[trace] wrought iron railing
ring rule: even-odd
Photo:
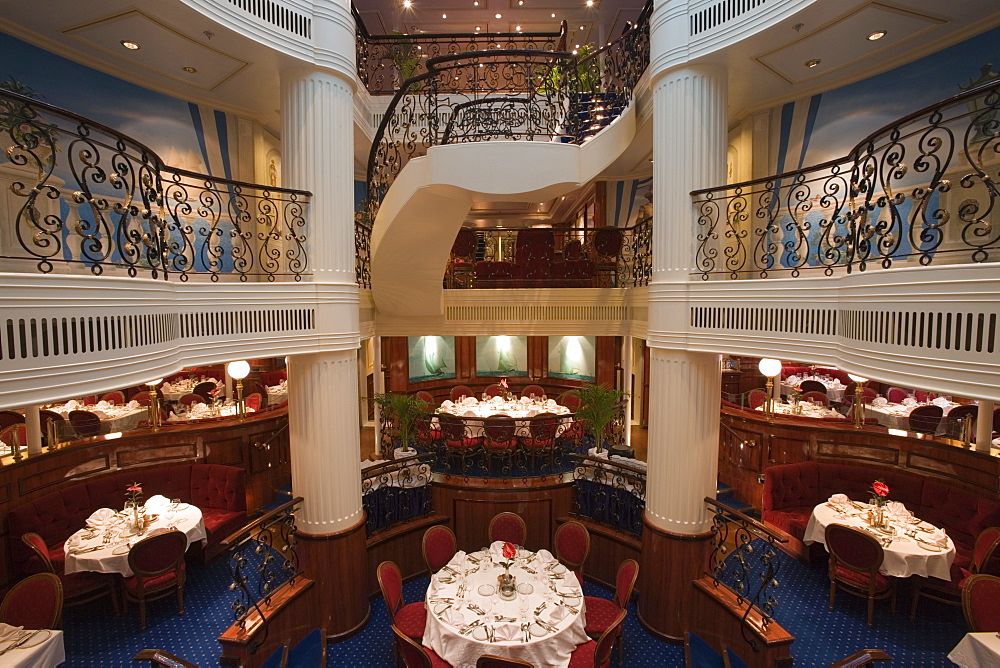
[[[574,455],[575,467],[573,472],[574,486],[573,506],[576,514],[630,535],[641,539],[646,490],[646,469],[637,462],[614,457],[610,458]]]
[[[705,501],[713,512],[712,529],[712,550],[709,562],[709,573],[715,586],[724,586],[733,592],[737,598],[737,604],[744,608],[742,630],[743,637],[756,652],[760,648],[755,631],[764,631],[773,620],[774,611],[778,604],[776,591],[779,587],[778,575],[780,568],[781,551],[778,546],[788,540],[746,514],[706,496]],[[753,611],[759,615],[759,623],[764,628],[752,629],[748,621]]]
[[[429,491],[427,486],[431,478],[431,464],[435,455],[427,453],[416,453],[362,470],[362,501],[366,516],[366,530],[368,536],[419,516],[429,513],[431,509]]]
[[[287,583],[291,584],[302,573],[296,548],[296,530],[294,513],[304,499],[296,497],[262,516],[223,541],[223,545],[229,549],[229,565],[232,578],[230,589],[233,593],[232,608],[236,625],[243,629],[249,616],[255,612],[263,619],[268,618],[260,607],[270,604],[272,596],[278,588]],[[266,631],[254,642],[263,643],[266,636]]]
[[[542,229],[534,228],[517,230],[485,229],[481,230],[463,229],[452,250],[444,281],[446,288],[589,287],[627,287],[647,285],[651,274],[651,254],[652,230],[650,217],[641,217],[633,227],[624,228],[570,229]]]
[[[0,230],[0,254],[9,270],[65,271],[79,265],[96,275],[111,273],[167,279],[173,275],[183,281],[202,274],[213,280],[300,280],[309,273],[307,243],[308,192],[246,183],[168,167],[150,148],[100,123],[21,95],[0,90],[0,142],[8,161],[0,167],[0,186],[9,191],[15,208]]]
[[[994,82],[967,91],[909,115],[873,133],[858,144],[848,156],[811,167],[751,181],[692,192],[697,218],[695,272],[704,280],[823,275],[897,266],[994,262],[1000,239],[1000,189],[996,177],[1000,139],[1000,83]]]

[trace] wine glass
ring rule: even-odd
[[[520,616],[522,620],[526,620],[528,617],[529,607],[527,594],[519,592],[518,595],[518,599]]]

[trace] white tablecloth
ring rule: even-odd
[[[437,409],[437,413],[443,413],[478,421],[473,423],[477,428],[483,424],[479,421],[488,417],[502,415],[516,419],[516,430],[529,430],[531,422],[527,419],[546,413],[564,417],[557,426],[556,435],[560,435],[572,425],[572,411],[567,407],[557,404],[554,400],[540,401],[519,400],[512,402],[502,402],[498,398],[485,401],[478,401],[470,397],[466,401],[455,404],[447,400]],[[431,418],[431,428],[436,430],[441,428],[437,416]]]
[[[238,412],[235,402],[227,402],[225,403],[214,403],[210,406],[202,403],[196,403],[188,407],[186,411],[182,412],[180,415],[172,414],[168,417],[168,422],[203,419],[218,417],[236,416]],[[254,413],[253,409],[248,407],[247,412]],[[182,410],[178,406],[176,410]]]
[[[95,414],[101,420],[101,433],[107,433],[122,432],[137,429],[140,421],[148,419],[148,411],[146,407],[140,406],[136,401],[120,406],[111,405],[104,402],[91,405],[79,405],[75,400],[64,404],[46,407],[46,409],[57,413],[67,419],[71,410],[84,410]]]
[[[906,405],[899,403],[887,403],[882,405],[866,404],[865,409],[866,417],[874,417],[881,426],[903,430],[908,430],[909,424],[909,416],[913,409],[918,406],[927,404]],[[947,416],[951,409],[960,404],[954,403],[943,405],[943,416]],[[944,434],[945,421],[943,417],[935,434]]]
[[[826,393],[828,398],[832,402],[842,403],[847,389],[840,380],[835,379],[831,380],[813,376],[799,377],[795,376],[781,382],[781,394],[786,395],[796,392],[802,392],[799,386],[803,380],[813,380],[822,383],[826,388]],[[790,382],[792,380],[797,382]]]
[[[845,416],[834,409],[818,404],[806,401],[800,401],[798,406],[801,410],[801,413],[794,413],[796,407],[788,403],[782,402],[775,403],[774,408],[775,413],[785,415],[796,417],[819,418],[831,417],[836,418],[844,418]],[[763,406],[759,406],[755,409],[763,412]]]
[[[0,668],[48,668],[58,666],[66,660],[65,653],[63,631],[57,630],[43,629],[36,635],[26,640],[24,646],[11,649],[0,656]],[[3,640],[0,644],[0,651],[7,647],[11,644]]]
[[[287,401],[287,381],[283,381],[278,385],[266,387],[268,405],[271,406]]]
[[[451,563],[432,577],[425,604],[429,608],[422,642],[454,667],[473,667],[481,655],[490,654],[526,661],[538,666],[567,666],[572,650],[586,641],[584,601],[578,579],[544,549],[535,554],[522,549],[517,564],[509,569],[519,585],[530,584],[534,591],[524,596],[526,616],[521,615],[521,594],[514,601],[504,601],[497,595],[487,596],[480,593],[480,587],[497,588],[497,578],[504,570],[488,556],[499,553],[502,543],[496,542],[488,553],[477,552],[468,557],[460,551]],[[535,623],[535,611],[545,603],[537,617],[557,629],[552,633]],[[530,641],[524,642],[521,624],[530,622]],[[458,590],[464,576],[467,593],[461,606]],[[485,630],[477,630],[484,626],[492,627],[495,641],[489,643]],[[491,610],[482,614],[468,608],[470,604]],[[460,627],[477,624],[468,634],[459,634]],[[496,621],[498,615],[515,621]],[[566,605],[574,607],[579,612],[572,612]]]
[[[948,655],[947,658],[957,665],[963,668],[991,667],[1000,666],[1000,639],[994,632],[981,632],[979,633],[968,633],[963,638]]]
[[[215,378],[204,377],[196,379],[178,379],[170,383],[163,383],[158,392],[163,400],[170,401],[177,401],[185,395],[193,392],[194,387],[204,382],[211,382],[218,386],[218,382]]]
[[[124,513],[119,513],[111,524],[92,534],[85,528],[74,533],[65,543],[65,574],[83,571],[92,571],[104,573],[119,573],[127,577],[133,575],[128,563],[128,553],[131,546],[156,531],[166,530],[171,524],[168,520],[169,504],[147,507],[146,514],[157,516],[142,535],[131,534],[126,527]],[[207,536],[200,508],[186,503],[180,503],[174,512],[173,526],[186,534],[188,547],[194,541],[207,541]],[[80,551],[98,546],[102,547],[94,551]],[[105,536],[111,536],[109,543],[104,547]]]
[[[884,560],[880,571],[883,575],[895,577],[908,577],[914,575],[951,580],[950,570],[956,554],[955,545],[949,536],[946,549],[934,551],[911,538],[902,535],[903,530],[911,530],[914,525],[896,525],[897,532],[890,545],[884,547]],[[828,524],[835,523],[867,530],[871,529],[863,518],[867,517],[868,504],[858,504],[866,509],[861,510],[851,507],[846,515],[840,513],[827,503],[822,503],[815,507],[806,528],[803,542],[807,544],[818,542],[825,545],[825,529]],[[872,532],[877,539],[886,538],[884,534]],[[920,531],[918,535],[928,537],[929,533]],[[920,523],[920,527],[931,528],[927,523]]]

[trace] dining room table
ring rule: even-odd
[[[201,510],[192,504],[155,495],[139,511],[144,519],[141,528],[136,528],[130,520],[130,512],[126,510],[118,511],[108,508],[99,509],[92,513],[85,526],[71,535],[64,544],[65,562],[64,572],[68,574],[85,571],[105,573],[117,573],[127,577],[133,575],[128,563],[128,555],[131,548],[142,539],[173,529],[179,530],[185,534],[188,548],[194,542],[207,543],[207,535]]]
[[[267,402],[268,406],[271,406],[286,402],[288,397],[287,380],[283,380],[276,385],[266,387],[267,397]]]
[[[141,421],[147,419],[148,415],[147,408],[134,401],[119,405],[104,401],[99,401],[95,404],[83,404],[75,400],[70,400],[64,403],[47,405],[42,408],[57,413],[67,420],[71,411],[78,410],[87,411],[97,416],[101,424],[101,433],[109,433],[130,431],[138,428]]]
[[[802,382],[809,380],[819,382],[826,388],[826,393],[830,401],[838,403],[843,403],[847,388],[840,379],[828,376],[816,375],[807,375],[803,376],[791,375],[782,380],[780,389],[781,395],[788,395],[802,392],[800,386]]]
[[[822,404],[804,400],[800,400],[796,402],[775,402],[774,407],[775,414],[813,418],[844,418],[845,416],[839,412]],[[763,411],[763,406],[759,406],[754,410]]]
[[[453,667],[473,667],[480,656],[489,654],[528,662],[536,666],[567,666],[574,648],[587,641],[585,599],[579,582],[575,575],[545,549],[534,552],[519,547],[513,559],[503,557],[503,542],[497,541],[489,547],[470,553],[460,551],[441,569],[432,576],[425,600],[427,611],[423,642]],[[509,563],[509,574],[514,577],[515,587],[510,596],[501,594],[498,576],[506,573],[503,563]]]
[[[51,668],[64,663],[66,659],[63,630],[55,629],[26,629],[19,626],[13,626],[0,622],[0,668]]]
[[[899,502],[889,502],[884,510],[887,520],[885,528],[876,527],[874,520],[877,509],[871,504],[850,500],[846,495],[838,494],[815,507],[806,526],[803,542],[808,545],[817,542],[825,545],[825,529],[830,524],[835,523],[860,529],[879,540],[883,547],[884,559],[880,571],[883,575],[894,577],[922,576],[951,580],[951,567],[956,555],[955,544],[944,530],[914,516]]]
[[[965,635],[946,657],[953,663],[962,668],[992,668],[1000,665],[1000,634],[993,632],[973,632]]]
[[[914,409],[920,406],[935,405],[941,406],[943,411],[942,419],[935,434],[943,434],[946,427],[946,422],[944,418],[954,408],[961,404],[940,397],[928,402],[921,403],[910,397],[900,403],[890,402],[883,397],[876,397],[872,402],[865,405],[865,415],[869,418],[875,418],[880,425],[890,428],[904,430],[909,430],[909,416]]]
[[[219,383],[217,379],[210,377],[200,377],[196,378],[178,378],[172,381],[166,381],[157,389],[160,396],[164,401],[173,402],[178,401],[184,396],[193,392],[195,387],[205,382],[210,382],[219,388]]]
[[[235,401],[218,401],[211,404],[195,403],[189,406],[178,405],[174,409],[174,413],[168,416],[167,422],[172,423],[187,421],[225,417],[230,417],[238,415],[238,408]],[[247,413],[253,413],[254,409],[247,407]]]
[[[446,399],[436,410],[436,414],[431,418],[431,428],[440,429],[438,415],[445,414],[477,421],[481,424],[481,420],[494,416],[507,416],[515,419],[517,429],[522,430],[528,429],[531,423],[530,419],[546,413],[561,417],[556,432],[556,436],[560,435],[573,424],[573,413],[568,407],[560,405],[553,399],[543,399],[527,397],[507,399],[500,397],[494,397],[479,401],[473,397],[466,397],[456,403]]]

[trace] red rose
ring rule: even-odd
[[[515,557],[517,553],[516,547],[512,544],[508,542],[505,542],[502,549],[503,556],[508,559],[511,559]]]
[[[128,493],[129,492],[141,492],[142,490],[141,486],[136,485],[132,485],[127,488]]]
[[[875,493],[882,497],[886,497],[889,493],[889,487],[883,482],[879,481],[875,481],[872,486]]]

